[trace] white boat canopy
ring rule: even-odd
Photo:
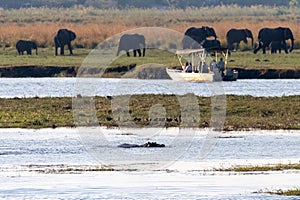
[[[198,49],[184,49],[176,50],[176,54],[181,65],[183,66],[183,65],[182,61],[183,57],[187,56],[191,57],[192,61],[192,65],[194,65],[196,64],[194,60],[196,57],[199,58],[200,58],[200,62],[204,62],[208,57],[208,53],[209,55],[210,53],[215,55],[215,60],[218,60],[218,54],[221,54],[225,59],[224,58],[225,64],[226,67],[227,63],[228,55],[229,53],[228,48],[218,47],[216,48],[212,48],[206,49],[202,48]]]
[[[180,50],[176,50],[176,54],[179,55],[186,55],[198,53],[204,53],[207,51],[204,49],[182,49]]]

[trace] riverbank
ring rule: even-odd
[[[263,129],[271,130],[280,129],[300,129],[299,114],[300,100],[300,96],[270,97],[262,97],[240,96],[227,95],[226,100],[226,117],[223,129],[227,131],[236,130]],[[91,114],[84,110],[81,116],[82,121],[74,123],[73,112],[72,98],[68,97],[60,98],[37,98],[18,98],[0,99],[0,128],[25,128],[68,127],[91,125],[87,120]],[[159,126],[172,127],[185,127],[181,120],[181,108],[176,95],[130,95],[128,104],[129,106],[128,111],[130,113],[127,120],[132,122],[139,127],[147,127],[152,126],[154,122],[159,124]],[[95,104],[97,121],[92,125],[99,126],[118,127],[115,114],[112,113],[112,99],[117,97],[95,97]],[[206,128],[210,127],[212,112],[211,101],[211,97],[198,97],[200,118],[199,123],[192,125],[192,127]],[[164,106],[166,112],[166,116],[160,119],[152,119],[149,115],[149,109],[158,104]],[[188,116],[187,122],[195,120],[195,116]],[[125,108],[121,108],[120,113]]]
[[[8,78],[31,77],[74,77],[81,76],[77,74],[79,67],[71,66],[15,66],[11,67],[0,67],[0,77]],[[171,79],[167,74],[164,66],[155,67],[151,68],[139,68],[134,64],[127,66],[120,66],[112,68],[107,68],[103,74],[97,76],[97,72],[101,73],[100,72],[99,68],[93,68],[88,71],[94,71],[94,74],[86,73],[91,76],[107,78],[120,78],[124,76],[125,73],[127,78],[153,79]],[[235,68],[239,73],[239,79],[296,79],[300,78],[300,70],[294,69],[255,69]]]

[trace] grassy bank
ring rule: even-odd
[[[300,125],[299,116],[300,96],[278,97],[267,98],[263,97],[239,96],[227,96],[227,105],[225,125],[224,130],[240,130],[253,128],[262,129],[299,129]],[[10,99],[0,99],[0,128],[31,128],[60,127],[64,126],[71,127],[75,126],[72,107],[72,98],[14,98]],[[162,120],[158,118],[158,123],[167,127],[178,126],[186,126],[181,123],[181,112],[179,103],[177,97],[173,95],[134,95],[129,97],[129,111],[130,115],[128,121],[132,121],[139,127],[148,127],[153,121],[149,115],[149,110],[156,105],[160,105],[164,107],[166,111],[166,116]],[[95,102],[97,121],[94,125],[109,126],[118,126],[115,118],[119,115],[112,115],[111,99],[103,97],[96,97]],[[198,97],[199,105],[200,120],[198,124],[193,124],[192,126],[201,128],[210,127],[211,119],[211,98]],[[81,116],[83,120],[78,125],[85,125],[90,123],[86,120],[90,113],[84,110]],[[193,121],[196,116],[190,116],[189,121]],[[120,108],[119,113],[123,112],[125,108]]]
[[[16,50],[13,48],[2,50],[0,48],[0,68],[6,68],[18,66],[38,66],[42,67],[45,66],[66,67],[66,66],[79,68],[87,57],[91,51],[91,49],[86,49],[78,48],[74,50],[74,56],[54,56],[54,48],[40,48],[38,55],[34,55],[30,56],[26,55],[21,56],[17,54]],[[230,68],[235,68],[259,70],[265,70],[269,69],[280,70],[300,70],[300,50],[296,50],[292,53],[288,54],[283,53],[281,54],[270,54],[264,55],[260,53],[258,54],[254,54],[249,51],[238,52],[232,53],[228,60],[229,61],[227,66]],[[133,65],[138,67],[139,66],[150,63],[154,63],[161,64],[168,67],[174,67],[172,68],[180,67],[180,64],[177,58],[174,54],[167,51],[154,49],[147,49],[145,57],[127,57],[125,56],[115,57],[115,55],[110,55],[111,57],[116,59],[108,66],[102,66],[100,67],[112,69],[111,71],[115,71],[121,67],[127,67]],[[100,55],[99,60],[105,55]],[[95,67],[92,64],[91,67]],[[120,74],[115,76],[120,76]]]

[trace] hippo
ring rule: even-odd
[[[123,148],[135,148],[142,147],[146,148],[155,147],[165,147],[165,145],[163,144],[159,144],[155,142],[147,142],[147,143],[140,145],[136,144],[132,144],[124,143],[120,145],[118,145],[118,147]]]

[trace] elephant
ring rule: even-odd
[[[231,29],[227,32],[226,37],[229,51],[230,50],[234,50],[235,52],[238,48],[241,41],[243,41],[246,45],[247,43],[247,38],[250,38],[251,40],[251,46],[253,47],[254,42],[252,32],[248,29]],[[233,45],[236,44],[235,46]]]
[[[129,50],[133,49],[133,54],[135,58],[136,56],[136,52],[138,52],[140,58],[142,55],[143,57],[145,56],[146,46],[145,39],[144,35],[138,34],[125,34],[121,36],[119,43],[117,52],[117,56],[119,56],[119,55],[122,50],[126,51],[127,56],[130,57],[130,55]],[[142,48],[142,53],[141,51]]]
[[[57,57],[58,53],[58,48],[60,48],[60,55],[64,55],[64,46],[67,45],[70,52],[70,55],[73,55],[71,43],[75,38],[76,40],[76,35],[73,31],[66,29],[59,29],[57,33],[54,38],[55,48],[55,54]]]
[[[280,41],[272,41],[270,44],[271,51],[272,55],[273,53],[277,53],[277,49],[279,52],[280,53],[281,53],[281,49],[285,49],[285,48],[284,44]]]
[[[266,52],[266,48],[269,47],[271,42],[274,41],[280,42],[282,46],[286,53],[292,52],[292,51],[294,47],[294,37],[292,31],[289,29],[291,28],[281,27],[279,27],[275,28],[261,28],[258,34],[258,44],[259,46],[253,51],[255,55],[262,47],[264,55]],[[286,40],[291,40],[291,45],[289,50],[287,49]]]
[[[165,147],[165,145],[163,144],[159,144],[155,142],[147,142],[147,143],[140,145],[136,144],[132,144],[124,143],[120,145],[118,145],[118,147],[123,148],[135,148],[142,147],[146,148],[155,147]]]
[[[184,37],[182,41],[182,43],[183,49],[192,48],[199,48],[199,45],[201,42],[209,37],[214,37],[214,39],[217,39],[217,36],[214,29],[211,27],[205,26],[199,27],[201,28],[192,27],[186,30],[185,34],[184,32]]]
[[[35,42],[31,41],[23,40],[19,40],[16,44],[16,48],[18,53],[20,54],[18,55],[23,55],[25,50],[29,56],[30,55],[32,54],[32,49],[35,49],[36,51],[36,55],[38,54],[38,50],[37,45]]]
[[[220,41],[215,39],[216,40],[208,40],[206,39],[202,41],[201,44],[202,48],[205,48],[207,50],[211,48],[216,48],[214,47],[218,48],[216,47],[221,47],[221,45]]]

